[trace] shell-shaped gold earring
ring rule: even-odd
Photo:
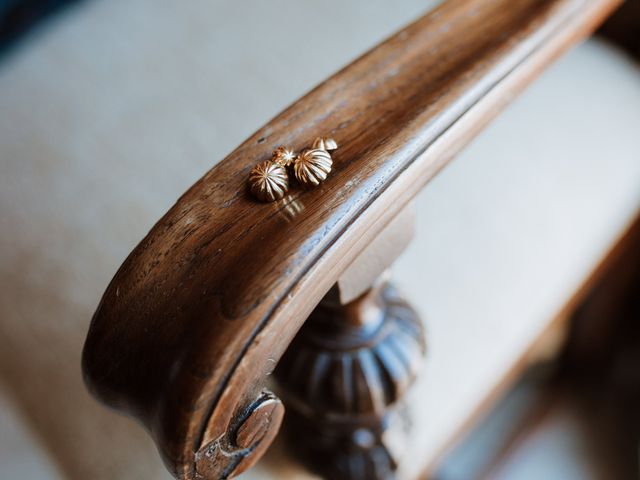
[[[319,137],[314,141],[311,149],[304,150],[293,162],[293,168],[294,176],[302,186],[309,188],[317,186],[326,179],[332,168],[333,161],[329,151],[337,149],[337,144],[333,139],[326,137]]]
[[[253,195],[261,201],[270,202],[283,198],[289,188],[289,181],[286,168],[295,158],[295,154],[289,149],[285,147],[278,147],[274,152],[271,160],[264,161],[254,166],[249,175],[249,186]]]

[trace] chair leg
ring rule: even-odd
[[[294,448],[313,470],[332,480],[386,480],[394,478],[410,423],[402,406],[402,398],[418,373],[425,351],[424,328],[416,313],[398,294],[394,288],[384,281],[379,281],[361,296],[345,304],[341,304],[338,286],[334,287],[313,312],[281,360],[276,371],[287,411],[285,425]]]

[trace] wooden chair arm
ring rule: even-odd
[[[278,430],[283,411],[280,401],[264,388],[264,382],[307,317],[342,272],[414,195],[553,58],[588,33],[619,3],[615,0],[459,0],[448,2],[401,31],[323,83],[260,129],[186,192],[127,258],[107,289],[91,323],[83,354],[83,373],[90,390],[105,403],[139,419],[150,432],[169,470],[179,478],[226,478],[247,469],[261,456]],[[319,135],[333,136],[341,147],[334,155],[334,169],[325,183],[315,190],[295,191],[279,202],[263,204],[252,200],[245,183],[253,164],[269,158],[274,147],[285,144],[300,150]]]

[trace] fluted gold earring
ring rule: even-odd
[[[324,137],[318,137],[313,143],[312,148],[303,150],[302,153],[293,160],[293,171],[295,177],[301,185],[307,188],[315,187],[325,180],[332,169],[333,161],[329,152],[337,149],[337,143],[332,138]]]
[[[253,167],[249,175],[249,186],[253,195],[261,201],[270,202],[283,198],[289,188],[289,181],[286,167],[290,165],[295,158],[293,151],[281,145],[274,151],[271,159],[260,163]]]
[[[300,185],[308,188],[317,186],[326,179],[332,168],[333,162],[330,152],[337,149],[337,143],[330,137],[317,137],[313,143],[311,149],[305,149],[298,156],[289,148],[281,146],[274,151],[271,159],[258,164],[250,171],[248,183],[252,194],[261,201],[270,202],[283,198],[289,188],[289,180],[287,168],[292,166],[293,174]]]

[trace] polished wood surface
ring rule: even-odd
[[[225,478],[251,466],[266,448],[279,426],[280,411],[262,385],[306,318],[346,267],[422,187],[553,58],[594,29],[618,2],[614,0],[452,0],[403,30],[322,84],[262,128],[195,184],[157,224],[124,263],[106,291],[90,327],[83,358],[84,376],[92,392],[106,403],[138,418],[150,431],[169,469],[180,478],[196,478],[197,469],[208,478]],[[282,143],[300,149],[319,135],[332,135],[341,147],[334,155],[334,171],[318,189],[297,192],[273,204],[258,204],[247,191],[246,178],[253,164],[269,158],[273,149]],[[256,418],[253,412],[268,412],[265,429],[245,424]],[[220,457],[222,446],[237,448],[233,456]]]

